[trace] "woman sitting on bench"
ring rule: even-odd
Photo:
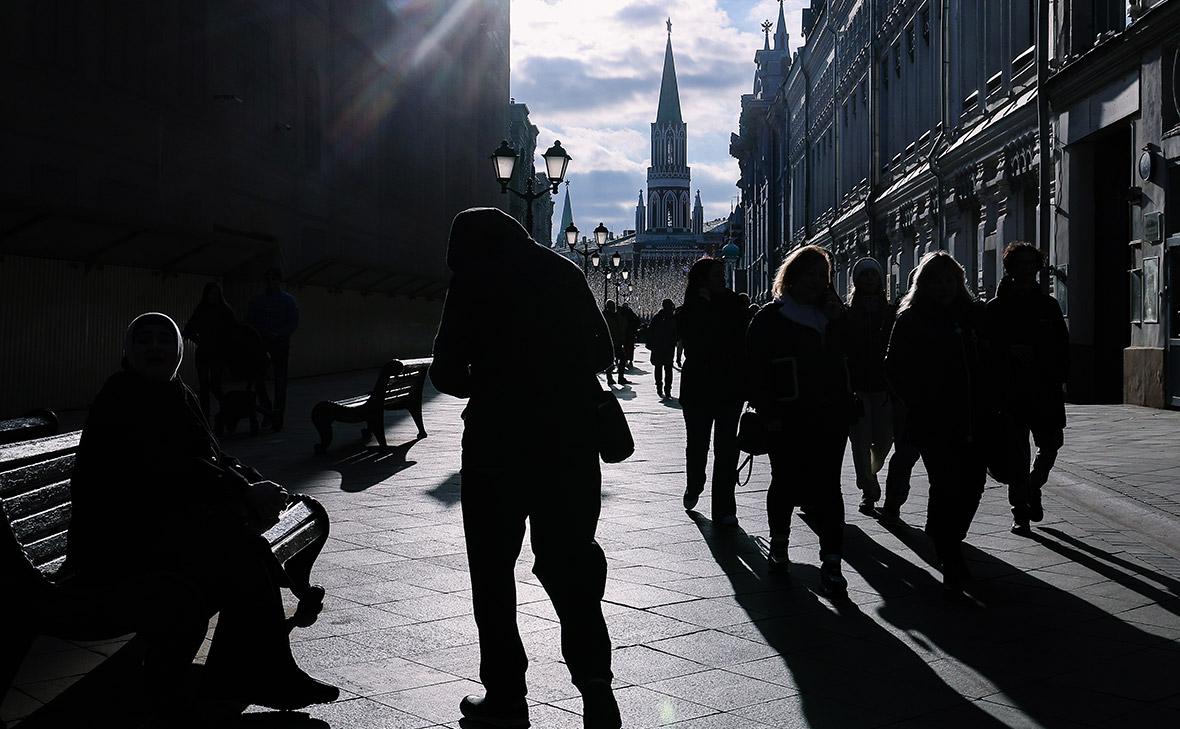
[[[204,689],[213,696],[280,709],[293,709],[336,700],[340,690],[309,677],[292,658],[279,586],[280,568],[261,533],[275,522],[288,497],[284,490],[222,452],[208,427],[193,392],[176,376],[184,353],[180,331],[172,318],[151,312],[137,317],[126,331],[123,370],[109,377],[93,404],[81,437],[71,489],[73,502],[67,565],[90,594],[101,596],[88,605],[147,638],[144,666],[148,692],[157,708],[175,717],[184,713],[183,681],[206,633],[210,616],[216,611],[220,615],[206,664]]]

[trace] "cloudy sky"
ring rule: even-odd
[[[673,47],[683,115],[688,127],[688,154],[693,192],[700,189],[706,220],[726,215],[737,195],[738,164],[728,153],[729,134],[737,129],[741,95],[752,90],[754,52],[762,46],[761,21],[778,18],[777,0],[512,0],[512,96],[529,107],[531,121],[540,128],[538,153],[559,139],[573,158],[568,173],[575,223],[585,232],[602,222],[616,234],[634,227],[634,210],[639,190],[645,188],[650,152],[650,129],[657,107],[666,37],[665,19],[671,16]],[[798,47],[801,10],[808,0],[785,0],[785,10],[791,48]],[[559,222],[564,190],[556,199],[555,229]]]

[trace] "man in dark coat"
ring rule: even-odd
[[[686,428],[686,489],[682,500],[685,510],[693,509],[704,490],[710,435],[713,431],[714,457],[712,480],[712,517],[717,526],[737,527],[735,491],[738,458],[737,429],[745,394],[743,383],[747,311],[734,292],[726,287],[724,261],[704,257],[693,264],[688,275],[684,303],[676,312],[677,331],[684,345],[685,359],[681,378],[680,401]]]
[[[612,346],[612,366],[618,375],[618,385],[631,384],[625,377],[625,342],[627,322],[625,317],[613,299],[606,302],[602,314],[607,326]],[[612,375],[612,368],[608,367],[606,371],[608,384],[615,384],[615,380]]]
[[[459,706],[464,716],[499,727],[528,727],[525,675],[527,660],[516,623],[515,568],[528,520],[535,559],[533,570],[550,597],[561,623],[562,652],[574,683],[583,695],[585,726],[615,729],[622,725],[611,688],[611,646],[600,604],[608,565],[595,537],[601,498],[601,477],[596,439],[595,393],[601,391],[596,374],[611,367],[613,355],[608,329],[580,270],[567,260],[534,242],[516,221],[493,207],[460,212],[452,224],[447,260],[453,274],[436,340],[430,378],[439,391],[470,400],[464,411],[461,501],[481,657],[480,677],[487,694],[466,697]],[[536,284],[504,292],[491,272],[506,263]],[[523,394],[515,384],[519,361],[546,361]]]
[[[647,346],[651,353],[650,361],[654,369],[657,394],[663,399],[670,398],[673,381],[673,355],[677,340],[674,302],[670,299],[663,299],[662,309],[652,317],[647,330]]]
[[[1029,242],[1014,242],[1005,249],[1003,256],[1005,275],[999,285],[996,297],[986,305],[986,331],[998,376],[1001,436],[997,440],[1001,448],[1008,447],[1013,450],[1000,459],[1011,463],[1010,473],[998,475],[1008,482],[1008,492],[1013,518],[1012,532],[1029,533],[1030,522],[1043,520],[1041,491],[1063,442],[1063,430],[1065,425],[1064,386],[1068,371],[1068,333],[1061,310],[1055,299],[1039,290],[1036,277],[1042,266],[1041,253]],[[1029,432],[1038,448],[1030,473]]]

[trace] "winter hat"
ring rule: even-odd
[[[862,257],[855,262],[852,269],[852,278],[853,286],[861,273],[867,269],[870,269],[876,272],[883,283],[884,279],[884,273],[881,264],[875,259],[871,257]]]

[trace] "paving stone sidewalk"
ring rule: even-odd
[[[630,387],[616,389],[637,439],[637,453],[626,463],[604,466],[603,511],[598,535],[611,565],[604,607],[613,641],[617,692],[627,728],[888,727],[1180,727],[1180,413],[1116,406],[1071,407],[1065,448],[1046,494],[1046,519],[1029,539],[1011,535],[1004,490],[991,482],[968,540],[976,606],[946,604],[924,535],[925,473],[919,465],[902,527],[890,530],[858,512],[850,456],[845,459],[847,605],[833,605],[819,590],[817,540],[802,521],[794,526],[790,578],[767,576],[765,506],[769,464],[759,457],[738,496],[740,529],[714,530],[707,493],[692,516],[682,511],[684,428],[678,404],[659,401],[644,352]],[[313,576],[329,589],[328,605],[315,626],[294,632],[296,658],[310,672],[344,687],[339,702],[293,714],[254,713],[242,725],[412,729],[459,726],[457,704],[462,695],[478,691],[478,659],[458,500],[462,401],[431,393],[424,411],[429,438],[414,442],[415,427],[404,416],[389,416],[390,451],[356,443],[356,426],[337,426],[337,441],[327,456],[313,456],[314,433],[306,414],[317,399],[360,393],[372,385],[372,371],[292,382],[289,428],[280,434],[228,437],[226,448],[288,487],[316,495],[333,515],[332,536]],[[557,617],[534,576],[527,542],[518,568],[521,631],[532,663],[528,675],[534,727],[581,727],[579,700],[561,660]],[[9,722],[37,709],[118,645],[41,641],[25,664],[0,713]],[[517,386],[522,399],[531,395],[526,376]]]

